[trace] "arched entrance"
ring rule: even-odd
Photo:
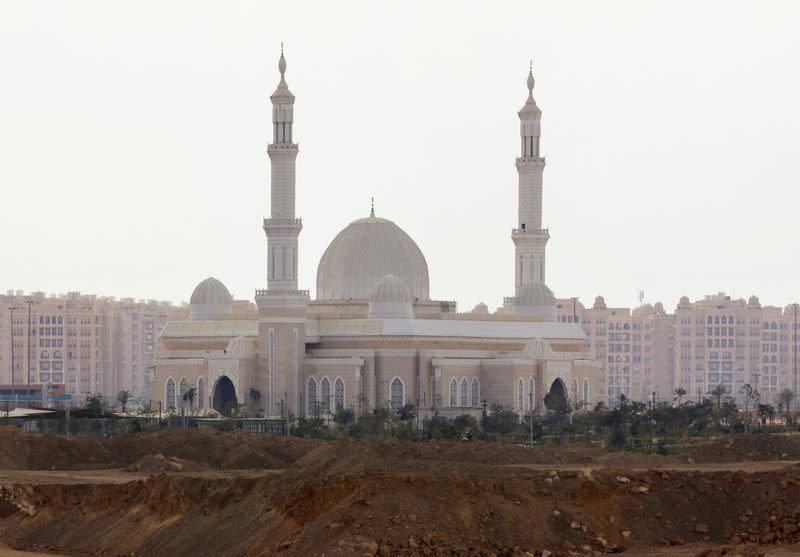
[[[552,384],[548,392],[544,398],[544,402],[547,409],[559,413],[567,413],[569,409],[567,391],[565,384],[559,377]]]
[[[212,406],[215,411],[224,416],[230,416],[232,406],[237,404],[237,399],[234,385],[230,379],[226,376],[221,376],[217,381],[214,387],[213,393]]]

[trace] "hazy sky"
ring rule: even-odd
[[[211,274],[224,281],[237,299],[266,286],[266,241],[260,220],[269,213],[267,141],[270,134],[268,96],[277,84],[280,41],[286,42],[287,81],[296,96],[294,139],[299,140],[297,210],[305,225],[300,238],[300,286],[314,291],[317,261],[335,234],[353,220],[367,215],[374,195],[377,215],[393,220],[413,237],[428,259],[432,298],[457,300],[462,311],[483,300],[494,308],[513,292],[513,246],[509,233],[516,224],[518,129],[529,59],[534,58],[535,98],[543,111],[544,225],[549,227],[547,282],[559,297],[579,296],[586,304],[602,293],[609,305],[636,305],[638,291],[672,309],[683,293],[694,299],[721,290],[738,297],[757,293],[763,303],[782,305],[799,299],[800,259],[797,255],[800,128],[800,3],[792,1],[426,2],[200,2],[47,2],[0,0],[0,289],[91,292],[108,295],[187,300],[195,284]]]

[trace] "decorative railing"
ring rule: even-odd
[[[275,290],[259,289],[255,291],[255,296],[304,296],[309,297],[309,290]]]

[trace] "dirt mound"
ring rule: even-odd
[[[253,436],[238,432],[223,432],[213,429],[183,431],[179,430],[168,430],[152,433],[140,433],[110,438],[93,438],[66,436],[27,434],[13,426],[0,427],[0,468],[11,469],[43,469],[66,470],[126,467],[149,455],[157,454],[205,464],[213,468],[229,469],[238,468],[253,468],[276,469],[288,466],[318,444],[313,440],[268,436]]]
[[[168,458],[158,452],[157,454],[144,456],[136,462],[128,466],[125,470],[129,472],[144,473],[179,472],[194,472],[208,470],[208,465],[198,463],[188,460],[172,457]]]
[[[790,437],[763,435],[750,435],[719,440],[711,443],[699,446],[690,451],[689,455],[694,462],[732,462],[774,460],[800,460],[800,441]]]

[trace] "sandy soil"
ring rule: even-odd
[[[68,555],[63,553],[47,553],[23,551],[20,551],[12,549],[7,546],[0,544],[0,557],[53,557],[55,556],[68,557]]]

